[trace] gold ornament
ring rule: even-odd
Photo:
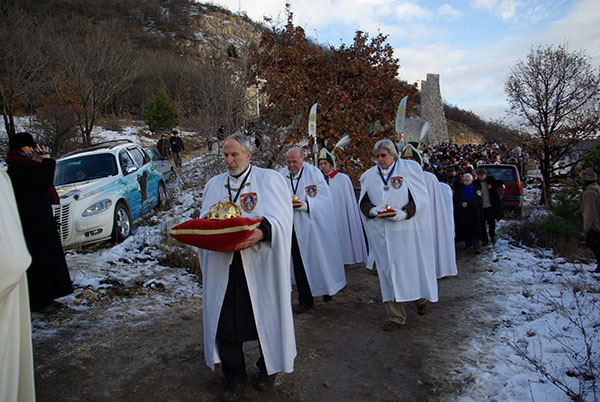
[[[207,219],[222,220],[243,216],[241,210],[239,206],[229,201],[220,201],[210,207],[209,211],[207,215]]]
[[[297,195],[293,195],[292,198],[293,201],[298,201],[298,196]]]

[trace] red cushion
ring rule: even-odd
[[[233,252],[236,245],[241,242],[247,239],[259,225],[262,219],[253,218],[236,217],[222,220],[206,219],[197,219],[189,220],[173,227],[169,232],[171,236],[179,241],[204,249],[225,252]]]
[[[387,210],[380,212],[376,215],[380,218],[386,218],[395,217],[396,215],[396,211],[393,209],[387,209]]]

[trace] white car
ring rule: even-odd
[[[60,198],[60,205],[54,206],[54,215],[60,225],[59,231],[62,243],[65,247],[105,240],[111,238],[115,241],[122,241],[132,233],[133,222],[156,207],[165,207],[168,201],[164,177],[156,168],[150,158],[141,146],[125,140],[118,140],[91,145],[81,150],[69,153],[57,160],[54,183]]]
[[[174,177],[176,174],[173,166],[169,160],[169,158],[161,155],[158,151],[152,148],[144,148],[144,149],[154,164],[158,171],[162,173],[164,177],[167,181]]]

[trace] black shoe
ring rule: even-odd
[[[276,377],[276,374],[269,375],[265,372],[261,371],[255,379],[252,384],[254,388],[260,391],[266,391],[272,388],[274,385]]]
[[[389,321],[385,322],[382,328],[385,332],[391,331],[397,328],[401,328],[404,324],[400,324],[393,321]]]
[[[420,315],[425,315],[428,310],[428,303],[426,302],[423,304],[417,305],[417,314]]]
[[[472,252],[476,255],[477,255],[481,254],[481,250],[480,249],[476,249]]]
[[[48,303],[44,304],[41,304],[31,305],[30,309],[32,311],[44,314],[57,314],[64,306],[63,304],[53,300]]]
[[[298,314],[302,314],[313,308],[313,305],[311,304],[299,304],[295,306],[294,307],[294,312]]]
[[[244,383],[227,383],[224,388],[222,395],[222,399],[226,401],[233,401],[238,399],[241,397],[243,389],[245,385]]]
[[[323,295],[322,297],[324,302],[328,302],[332,300],[332,296],[330,295]]]

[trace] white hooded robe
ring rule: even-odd
[[[241,207],[243,200],[248,200],[247,195],[255,196],[255,202],[246,204],[254,207],[249,211],[242,209],[242,216],[251,217],[266,218],[271,225],[272,237],[270,242],[260,242],[256,245],[240,252],[253,310],[260,344],[268,373],[292,372],[296,349],[291,302],[290,256],[293,215],[289,191],[283,178],[275,171],[252,166],[245,184],[236,203]],[[220,252],[198,249],[203,277],[203,296],[204,300],[203,317],[205,359],[209,367],[214,370],[214,364],[220,362],[216,342],[216,337],[221,309],[228,283],[229,269],[234,253]],[[214,177],[206,184],[203,196],[201,216],[206,216],[211,206],[228,197],[227,178],[230,177],[230,184],[234,189],[241,184],[225,173]]]
[[[331,191],[333,201],[335,218],[338,236],[342,252],[343,260],[344,264],[351,265],[365,262],[367,259],[366,245],[364,236],[356,197],[352,183],[348,176],[336,170],[329,175],[329,187]]]
[[[1,229],[0,234],[0,401],[13,402],[26,402],[35,401],[34,373],[31,334],[30,312],[26,271],[31,263],[31,258],[26,245],[10,178],[5,171],[0,169],[0,225]]]
[[[449,226],[450,218],[453,223],[453,216],[448,217],[447,201],[439,181],[435,175],[429,172],[424,172],[424,177],[426,182],[430,200],[430,205],[432,214],[433,240],[435,252],[435,257],[436,275],[438,279],[447,276],[457,276],[456,254],[454,242],[454,232],[453,225]]]
[[[304,162],[301,179],[293,181],[298,200],[309,205],[309,212],[294,210],[294,227],[302,260],[310,287],[312,296],[334,295],[346,285],[345,273],[340,243],[339,244],[333,209],[333,203],[330,190],[324,179],[322,172],[314,166]],[[293,193],[289,170],[286,166],[279,171],[287,183],[289,191]],[[291,206],[291,194],[288,200]]]
[[[376,165],[368,170],[360,177],[361,187],[360,201],[368,193],[370,201],[376,205],[390,205],[392,209],[402,213],[402,209],[409,201],[409,188],[415,202],[416,212],[410,219],[399,221],[377,218],[368,218],[361,213],[370,246],[370,252],[374,257],[378,272],[383,302],[391,301],[402,302],[425,298],[431,302],[437,302],[438,298],[429,197],[421,168],[417,163],[411,160],[398,159],[392,169],[387,192]]]

